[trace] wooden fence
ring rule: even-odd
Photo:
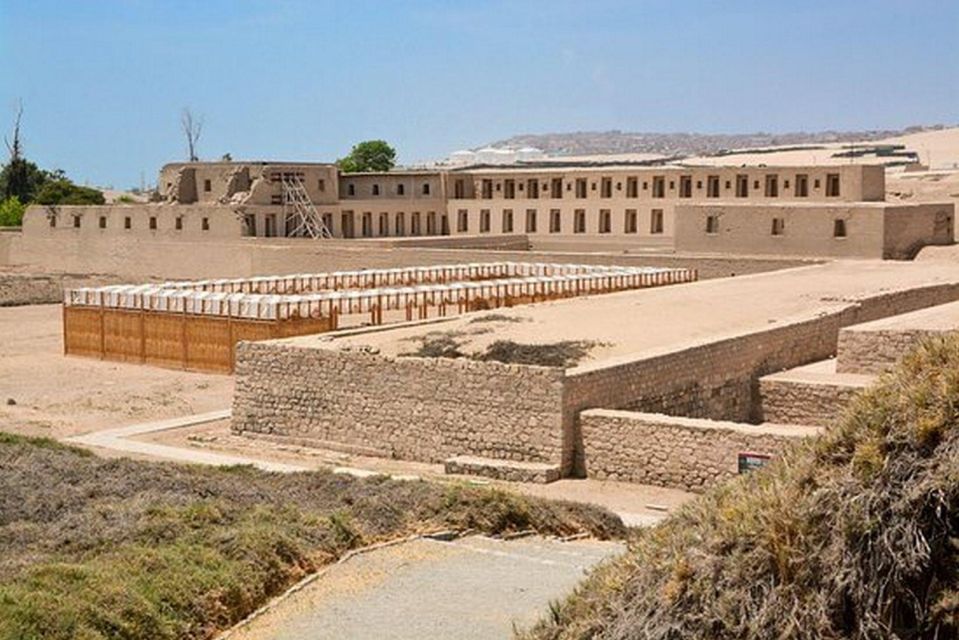
[[[64,354],[206,372],[232,373],[235,361],[235,346],[238,342],[273,339],[335,330],[336,318],[294,318],[282,320],[255,320],[138,310],[128,310],[100,307],[63,306]]]

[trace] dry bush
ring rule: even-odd
[[[460,351],[461,344],[456,338],[458,334],[448,332],[446,333],[430,333],[418,339],[420,343],[416,350],[399,354],[402,356],[406,356],[430,358],[458,358],[465,357],[466,354]]]
[[[927,342],[854,402],[842,421],[817,440],[794,449],[769,467],[721,486],[689,504],[663,524],[639,535],[626,557],[598,571],[525,637],[539,639],[601,638],[606,640],[703,638],[756,640],[769,638],[938,639],[959,637],[959,529],[959,336]]]
[[[499,362],[509,364],[518,364],[565,368],[574,366],[583,359],[597,343],[587,341],[565,341],[549,344],[522,344],[507,340],[498,340],[487,347],[486,352],[472,357],[479,360]]]
[[[326,472],[275,474],[244,467],[221,469],[120,459],[104,460],[48,440],[34,440],[2,434],[0,444],[0,638],[208,638],[242,618],[300,578],[355,547],[428,530],[468,527],[491,533],[533,528],[547,534],[565,535],[586,530],[600,537],[622,536],[625,530],[617,517],[597,508],[539,500],[488,489],[417,481],[403,482],[381,477],[362,479]]]

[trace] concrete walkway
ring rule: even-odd
[[[464,640],[511,639],[515,627],[529,627],[548,611],[549,602],[566,596],[592,566],[625,550],[623,544],[590,540],[562,542],[535,537],[503,542],[478,535],[446,542],[429,539],[419,539],[361,554],[330,568],[325,574],[228,636],[230,640],[366,639],[371,638],[402,640],[437,638]]]

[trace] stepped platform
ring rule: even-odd
[[[891,368],[900,358],[919,344],[923,339],[959,330],[959,302],[952,302],[844,328],[839,332],[837,363],[837,371],[841,373],[878,374]]]
[[[876,377],[872,375],[837,372],[837,360],[829,359],[761,377],[759,387],[762,419],[769,422],[818,426],[827,426],[840,416],[855,395],[870,385]]]

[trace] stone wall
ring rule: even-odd
[[[940,331],[917,329],[898,329],[872,330],[851,328],[841,331],[839,335],[837,363],[837,372],[846,373],[879,374],[893,367],[899,359],[918,346],[922,340],[944,334]]]
[[[234,431],[285,437],[322,446],[372,448],[382,455],[404,459],[439,462],[454,456],[467,455],[525,462],[559,463],[564,457],[563,446],[571,441],[563,431],[562,369],[436,358],[387,358],[374,353],[295,346],[284,340],[258,343],[240,343],[237,348],[233,422]]]
[[[596,408],[620,409],[741,422],[761,421],[759,390],[759,380],[762,376],[828,358],[836,353],[840,328],[959,299],[959,284],[939,284],[909,290],[891,292],[860,300],[850,300],[848,305],[834,312],[799,321],[640,358],[622,358],[617,361],[605,361],[570,370],[566,378],[565,413],[574,441],[573,471],[582,475],[584,464],[581,436],[575,417],[582,410]]]
[[[822,426],[827,426],[841,416],[852,400],[864,387],[860,385],[852,385],[803,382],[792,380],[778,380],[773,377],[767,377],[760,380],[761,412],[762,420],[775,423]]]
[[[770,425],[754,426],[737,423],[676,417],[658,414],[597,409],[583,412],[579,418],[586,457],[586,473],[589,477],[647,484],[699,492],[738,474],[738,455],[743,452],[776,456],[787,446],[819,432],[816,428]]]

